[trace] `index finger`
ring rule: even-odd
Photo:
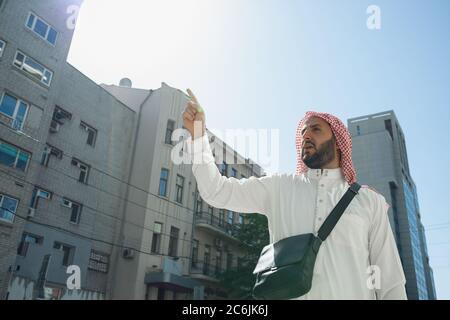
[[[197,105],[197,109],[200,113],[202,110],[202,109],[198,101],[193,93],[190,89],[187,89],[187,92],[188,94],[191,98]]]
[[[187,92],[188,94],[191,98],[196,104],[199,104],[198,101],[193,93],[190,89],[187,89]]]

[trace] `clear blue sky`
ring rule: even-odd
[[[239,128],[280,128],[280,172],[293,172],[296,166],[294,136],[297,123],[308,109],[330,112],[345,120],[352,117],[393,109],[405,133],[411,172],[416,183],[423,222],[426,227],[436,225],[427,231],[430,260],[433,267],[438,298],[450,300],[450,219],[448,202],[449,160],[450,95],[450,1],[446,0],[372,0],[321,1],[277,0],[157,0],[146,1],[132,0],[84,0],[68,61],[98,83],[117,84],[121,77],[131,77],[134,86],[142,88],[158,88],[163,81],[181,90],[192,89],[206,111],[207,126],[214,129]],[[371,3],[381,8],[381,30],[368,30],[366,9]]]

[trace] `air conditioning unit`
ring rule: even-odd
[[[55,133],[59,131],[60,125],[59,123],[54,120],[52,120],[50,126],[49,130],[51,133]]]
[[[134,258],[135,250],[130,248],[127,248],[123,249],[123,258],[128,259],[132,259]]]
[[[223,245],[223,243],[221,239],[217,238],[214,240],[214,245],[219,248],[221,248]]]
[[[72,203],[73,205],[72,201],[71,201],[67,199],[63,199],[62,206],[64,206],[68,208],[72,208]]]
[[[30,218],[34,217],[35,215],[35,208],[30,208],[32,207],[28,208],[28,213],[27,217]]]

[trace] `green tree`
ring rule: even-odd
[[[229,299],[252,299],[251,291],[255,281],[255,277],[252,273],[256,265],[263,247],[269,243],[269,237],[267,217],[263,215],[254,213],[255,214],[244,214],[244,223],[234,228],[234,235],[240,242],[240,247],[245,252],[245,256],[240,259],[237,267],[226,271],[219,276],[221,282],[221,286],[227,290]]]

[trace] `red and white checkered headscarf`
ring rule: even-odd
[[[296,132],[296,139],[297,161],[296,174],[306,173],[309,169],[303,161],[302,158],[302,148],[303,138],[301,132],[301,130],[307,120],[312,117],[319,117],[324,120],[330,125],[331,129],[335,136],[338,148],[341,152],[340,167],[346,180],[350,184],[356,182],[356,172],[353,166],[351,155],[352,155],[352,142],[350,133],[341,120],[331,114],[325,113],[313,112],[309,111],[299,123]]]

